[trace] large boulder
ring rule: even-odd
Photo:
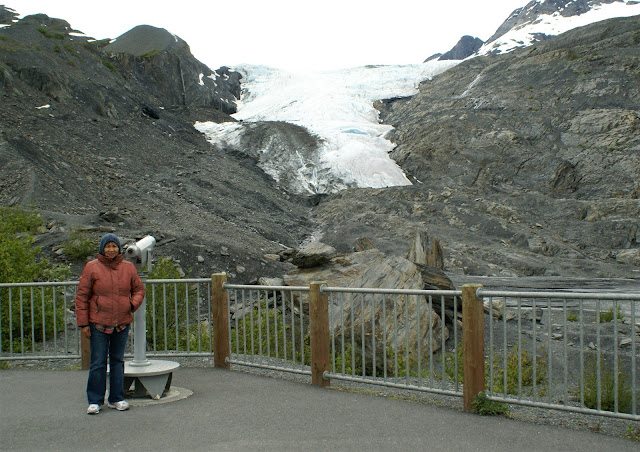
[[[375,366],[378,371],[377,375],[382,375],[383,358],[386,353],[392,360],[396,352],[402,359],[417,362],[419,350],[421,360],[426,363],[431,353],[439,350],[441,334],[447,340],[449,332],[436,311],[430,308],[430,302],[425,296],[393,294],[359,294],[337,293],[330,296],[330,323],[334,333],[336,350],[349,349],[353,342],[358,360],[364,355],[366,372],[372,372],[374,365],[372,349],[375,349]],[[376,249],[335,256],[322,266],[293,270],[283,277],[285,284],[292,286],[305,286],[314,281],[325,281],[329,287],[411,289],[435,288],[448,289],[454,288],[452,282],[438,269],[433,270],[440,279],[425,281],[424,276],[429,274],[425,267],[398,256],[388,256]],[[365,350],[361,349],[360,344],[364,344]]]

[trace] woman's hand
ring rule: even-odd
[[[84,326],[86,327],[82,327],[81,331],[83,335],[87,338],[89,338],[91,337],[91,333],[90,328],[89,326]]]

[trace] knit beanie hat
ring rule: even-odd
[[[119,240],[117,236],[115,234],[111,233],[107,233],[107,234],[103,236],[100,242],[99,249],[99,254],[104,255],[104,247],[105,247],[107,243],[111,242],[115,243],[118,247],[119,253],[123,252],[122,251],[121,245]]]

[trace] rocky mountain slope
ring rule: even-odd
[[[473,58],[422,84],[416,97],[378,102],[383,121],[395,126],[389,138],[398,145],[391,154],[416,184],[412,188],[348,191],[331,197],[315,210],[320,222],[327,224],[325,241],[349,243],[343,239],[357,233],[374,237],[379,247],[400,252],[406,250],[406,239],[416,230],[425,229],[440,239],[447,256],[445,268],[454,273],[497,275],[549,275],[637,277],[640,264],[640,83],[640,16],[615,19],[580,28],[531,47],[500,56]]]
[[[225,271],[245,282],[263,274],[280,274],[290,268],[272,256],[278,251],[301,242],[310,229],[306,201],[286,194],[247,157],[212,148],[193,126],[194,120],[233,121],[224,111],[232,111],[228,97],[238,89],[238,75],[223,68],[214,73],[195,60],[184,43],[162,47],[163,35],[172,36],[163,30],[142,30],[156,43],[142,55],[105,50],[104,44],[76,34],[67,22],[42,15],[29,16],[0,31],[0,204],[40,208],[49,227],[36,241],[47,254],[57,252],[74,228],[85,230],[94,241],[107,231],[114,231],[129,242],[151,233],[158,241],[154,256],[174,257],[191,276],[208,276],[215,271]],[[83,262],[73,262],[74,271],[79,272]],[[53,256],[64,260],[64,254]]]
[[[382,189],[350,189],[333,195],[305,198],[290,194],[256,166],[255,159],[219,144],[213,147],[193,126],[194,121],[229,121],[241,79],[226,67],[212,72],[191,57],[187,46],[163,30],[139,28],[110,46],[76,35],[66,22],[40,15],[28,17],[0,31],[0,205],[38,206],[46,218],[49,229],[38,237],[38,244],[53,257],[74,227],[81,227],[96,239],[106,231],[114,231],[129,241],[151,233],[159,241],[154,255],[173,257],[194,277],[225,270],[233,281],[248,282],[262,276],[280,276],[294,267],[276,254],[313,236],[345,253],[364,240],[389,255],[406,256],[415,232],[426,233],[443,245],[445,272],[452,275],[639,277],[640,84],[640,18],[617,19],[588,26],[512,53],[471,59],[422,84],[416,97],[376,102],[382,120],[396,127],[389,138],[397,145],[392,155],[415,185]],[[273,123],[284,143],[301,146],[300,128]],[[137,49],[140,35],[150,44]],[[73,262],[76,272],[83,263]]]

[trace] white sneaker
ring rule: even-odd
[[[126,401],[122,400],[122,401],[117,402],[114,404],[108,403],[108,408],[113,408],[119,411],[125,411],[129,409],[129,403]]]
[[[90,404],[87,409],[87,414],[94,415],[99,413],[100,411],[100,406],[96,404]]]

